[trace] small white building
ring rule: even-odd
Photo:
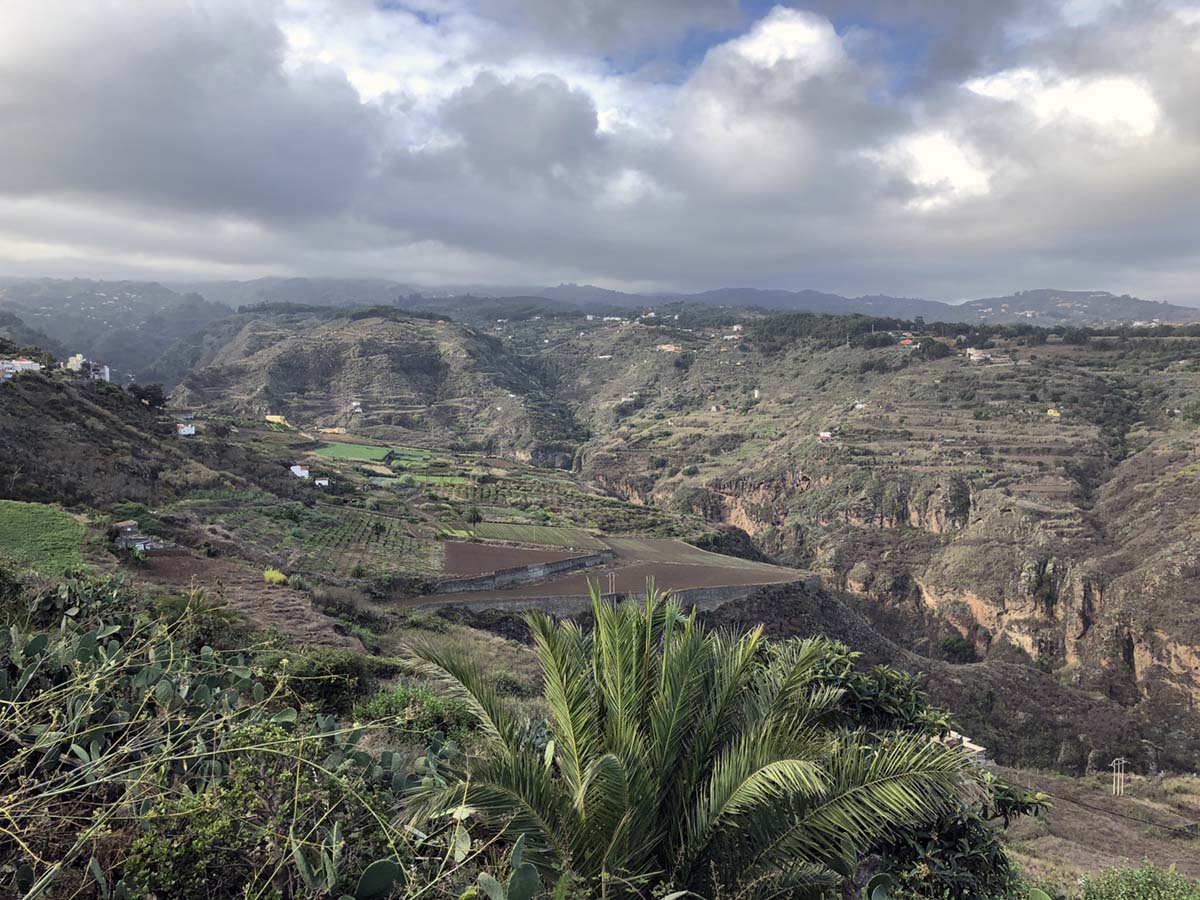
[[[744,326],[741,324],[735,324],[731,327],[733,332],[742,332]]]
[[[41,364],[29,359],[25,357],[19,357],[11,359],[0,359],[0,373],[3,377],[8,378],[19,374],[31,372],[39,372],[44,368]]]
[[[819,431],[817,434],[819,440],[823,442],[831,440],[833,436],[832,432],[828,431]]]
[[[311,476],[308,468],[297,464],[290,467],[290,471],[296,478],[307,479]]]
[[[319,477],[314,480],[315,486],[320,487],[329,487],[330,483],[330,479],[327,477]]]
[[[194,436],[196,433],[196,429],[194,424],[182,422],[178,422],[175,426],[175,431],[178,436]]]

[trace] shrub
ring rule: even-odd
[[[698,466],[694,465],[689,465],[682,469],[682,474],[690,477],[699,474],[699,470]]]
[[[367,574],[367,569],[363,562],[360,560],[354,564],[350,575],[354,578],[364,578]]]
[[[376,691],[378,684],[374,668],[366,656],[347,650],[324,649],[306,652],[291,657],[286,668],[289,686],[301,700],[314,705],[325,713],[344,713],[350,710],[355,701]]]
[[[288,576],[278,569],[269,567],[264,570],[263,577],[264,581],[269,585],[276,586],[285,585],[288,581]]]
[[[973,644],[959,635],[951,635],[944,639],[940,645],[943,656],[950,662],[958,664],[966,664],[978,662],[978,658]]]
[[[1152,864],[1147,863],[1140,868],[1114,869],[1094,878],[1086,877],[1081,880],[1079,900],[1200,900],[1200,882],[1194,882],[1176,873],[1173,869],[1165,870],[1155,868]]]
[[[466,508],[463,514],[464,520],[470,524],[476,524],[483,521],[483,515],[478,506],[472,505]]]
[[[356,720],[366,722],[390,720],[389,727],[398,728],[407,733],[414,733],[428,739],[439,733],[453,740],[462,741],[474,725],[474,718],[465,701],[440,695],[424,686],[399,685],[389,690],[380,691],[354,707],[353,713]]]

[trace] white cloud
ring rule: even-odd
[[[981,96],[1015,103],[1030,111],[1041,124],[1071,124],[1088,126],[1103,138],[1117,142],[1150,137],[1156,130],[1160,120],[1160,108],[1149,88],[1137,79],[1115,75],[1101,75],[1081,78],[1067,77],[1030,68],[1018,68],[971,80],[965,85],[969,90]]]
[[[806,73],[814,75],[831,72],[844,58],[841,42],[830,21],[818,15],[782,6],[776,6],[744,35],[728,42],[717,49],[716,53],[735,55],[757,66],[770,68],[782,62],[799,64]]]
[[[985,196],[990,190],[990,176],[983,164],[977,151],[944,132],[926,131],[904,137],[890,145],[883,153],[871,152],[869,156],[884,165],[893,167],[902,173],[918,190],[908,203],[911,208],[928,211],[939,209],[960,200]]]

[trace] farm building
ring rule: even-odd
[[[819,440],[823,442],[831,440],[833,437],[832,431],[817,431],[817,436]]]
[[[1062,415],[1061,411],[1055,408],[1050,408],[1046,410],[1046,415],[1052,418],[1061,418]]]
[[[178,436],[194,436],[196,433],[196,428],[194,424],[182,422],[178,422],[175,426],[175,431]]]
[[[992,355],[986,351],[974,348],[967,348],[967,357],[970,362],[975,363],[987,362],[992,360]]]
[[[295,477],[303,479],[308,479],[310,475],[309,468],[297,464],[290,467],[290,471]]]
[[[318,487],[328,487],[330,484],[330,479],[326,477],[319,477],[314,480],[314,484]]]
[[[675,353],[680,353],[683,349],[681,345],[672,343],[666,343],[657,345],[656,349],[660,352]]]
[[[267,423],[285,426],[288,426],[289,424],[285,416],[269,414],[264,417],[264,419]]]

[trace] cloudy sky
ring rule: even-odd
[[[0,274],[242,278],[273,274],[381,276],[428,284],[589,282],[626,289],[762,286],[903,294],[950,300],[1033,287],[1099,288],[1200,305],[1200,2],[1088,0],[822,0],[793,4],[740,0],[4,0],[0,5]]]

